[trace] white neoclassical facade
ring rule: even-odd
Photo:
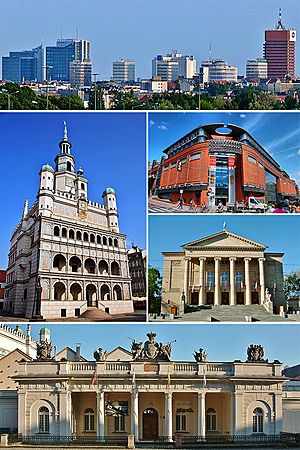
[[[138,441],[149,441],[164,438],[171,440],[179,436],[278,435],[281,431],[300,432],[300,424],[295,419],[300,411],[300,391],[290,387],[289,393],[285,395],[285,384],[290,380],[281,374],[281,362],[265,360],[262,347],[258,345],[249,345],[246,361],[218,362],[207,361],[206,353],[201,349],[194,354],[195,361],[172,361],[171,356],[171,344],[156,343],[156,333],[147,333],[148,339],[144,342],[133,341],[131,352],[119,347],[108,353],[100,349],[94,355],[97,361],[75,361],[48,359],[20,362],[18,374],[12,378],[18,383],[18,431],[24,436],[72,436],[92,438],[118,437],[133,434]],[[284,420],[283,413],[289,409],[289,420]]]
[[[230,232],[226,228],[222,231],[199,239],[182,246],[183,252],[163,252],[164,260],[162,291],[162,310],[166,312],[173,310],[174,314],[182,314],[187,306],[199,306],[212,305],[217,306],[228,305],[233,307],[237,305],[266,305],[271,302],[271,311],[284,305],[282,253],[272,253],[266,252],[267,247],[262,244]]]
[[[71,152],[71,146],[65,124],[63,140],[59,143],[60,150],[55,159],[55,168],[48,164],[41,168],[39,188],[36,200],[29,210],[26,200],[22,219],[12,234],[10,246],[4,308],[8,313],[29,318],[68,318],[80,316],[87,310],[97,308],[109,314],[133,312],[133,306],[125,236],[119,232],[118,212],[114,188],[106,188],[102,194],[103,204],[88,199],[88,181],[83,175],[83,169],[75,170],[75,159]]]

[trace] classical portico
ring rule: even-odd
[[[281,365],[278,361],[270,362],[264,358],[263,348],[259,345],[249,345],[245,362],[237,360],[233,362],[209,362],[205,351],[201,348],[194,352],[194,361],[175,361],[171,359],[172,343],[157,343],[155,333],[148,333],[146,342],[132,342],[131,353],[120,346],[108,353],[101,349],[93,354],[97,361],[68,361],[64,359],[56,360],[51,358],[51,351],[38,351],[38,360],[20,362],[18,375],[14,377],[19,386],[19,434],[36,438],[48,436],[76,436],[82,439],[112,439],[121,440],[133,434],[136,441],[154,441],[162,438],[169,441],[190,436],[231,435],[249,435],[254,433],[277,434],[282,430],[282,384],[287,380],[280,374]]]
[[[266,292],[269,300],[270,296],[275,307],[283,304],[283,288],[282,253],[267,253],[265,245],[230,232],[225,229],[223,231],[183,245],[183,252],[163,252],[164,260],[164,266],[162,290],[162,309],[166,312],[172,312],[177,315],[184,301],[185,309],[189,305],[202,307],[206,305],[220,306],[225,305],[235,306],[240,305],[264,305],[266,301]]]

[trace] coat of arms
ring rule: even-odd
[[[158,355],[159,349],[159,344],[156,342],[155,341],[156,333],[151,332],[147,334],[147,337],[150,339],[144,343],[144,349],[145,355],[149,358],[154,359]]]

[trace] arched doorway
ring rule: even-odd
[[[114,300],[122,300],[122,291],[120,286],[119,285],[115,285],[113,289],[113,296]]]
[[[110,300],[110,291],[109,287],[105,284],[104,283],[101,287],[101,291],[100,289],[101,295],[101,300]]]
[[[82,300],[82,295],[81,286],[77,283],[73,283],[70,288],[70,292],[73,301],[78,301]]]
[[[65,285],[61,282],[56,282],[54,285],[54,300],[56,300],[61,301],[66,300],[66,292]]]
[[[144,410],[143,415],[143,439],[148,440],[153,440],[158,439],[158,415],[157,411],[153,408],[148,408]]]
[[[86,286],[86,297],[87,305],[88,307],[95,306],[96,306],[97,303],[96,288],[94,285],[90,284]]]

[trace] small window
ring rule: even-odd
[[[186,422],[187,424],[186,418],[186,414],[177,414],[176,417],[176,430],[177,432],[181,432],[186,431]]]
[[[112,246],[113,244],[112,238],[109,238],[109,246]]]
[[[125,416],[123,415],[121,416],[115,416],[114,419],[114,431],[117,432],[125,432]]]
[[[107,239],[104,235],[103,238],[103,245],[107,245]]]
[[[85,186],[84,183],[81,183],[81,189],[84,190],[85,190]]]
[[[191,154],[190,157],[190,161],[200,159],[201,157],[201,152],[196,152],[198,153]]]
[[[215,431],[217,430],[216,413],[215,409],[211,408],[210,407],[207,411],[206,416],[206,430],[209,431]]]
[[[96,235],[92,234],[90,236],[90,241],[91,243],[95,243],[95,236]]]
[[[255,408],[253,412],[253,433],[263,433],[263,410],[260,408]]]
[[[60,236],[60,230],[58,226],[55,226],[54,229],[54,236]]]
[[[67,236],[67,229],[66,228],[62,228],[62,237],[66,238]]]
[[[42,433],[49,433],[50,429],[49,424],[49,409],[46,407],[41,407],[39,410],[38,414],[39,432]]]
[[[166,165],[165,167],[164,165],[164,171],[168,170],[169,166],[170,165]]]
[[[66,309],[61,309],[61,318],[66,318],[67,314],[66,316]]]
[[[95,431],[95,414],[93,409],[89,408],[85,410],[84,417],[84,431],[88,432],[92,432]]]
[[[97,235],[97,244],[101,244],[101,236],[99,235]]]
[[[176,167],[177,162],[175,162],[177,161],[173,162],[170,164],[170,168]]]
[[[88,233],[84,232],[83,239],[85,242],[88,242],[89,238],[88,240]]]
[[[75,235],[74,230],[70,229],[72,230],[69,230],[69,239],[74,239]]]
[[[183,158],[180,160],[181,164],[182,164],[186,163],[187,159],[185,156],[184,158]]]
[[[77,231],[76,234],[76,238],[77,240],[81,240],[82,239],[82,235],[80,231]]]
[[[80,315],[80,308],[75,308],[75,317],[79,317]]]
[[[254,164],[256,164],[256,159],[250,155],[248,155],[248,161]]]

